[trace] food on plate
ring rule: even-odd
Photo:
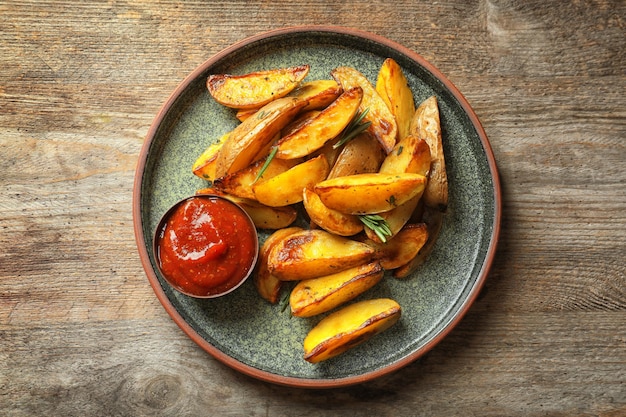
[[[260,248],[254,275],[254,285],[261,298],[277,305],[288,280],[294,282],[281,303],[288,302],[292,316],[309,317],[331,312],[309,331],[304,341],[305,360],[314,363],[334,357],[389,327],[399,320],[402,310],[397,302],[388,298],[361,301],[344,306],[385,279],[386,274],[400,279],[413,274],[431,252],[443,223],[443,215],[448,203],[447,183],[438,105],[434,95],[417,105],[407,79],[398,63],[391,58],[384,61],[378,73],[375,86],[356,68],[341,66],[330,71],[330,80],[304,80],[309,72],[309,65],[255,72],[238,76],[210,75],[206,85],[216,101],[234,109],[232,114],[241,122],[204,151],[192,166],[193,174],[210,182],[210,186],[196,193],[220,196],[239,205],[258,228],[272,231]],[[208,252],[219,252],[220,245],[216,243]]]
[[[360,72],[354,68],[345,66],[335,68],[330,75],[339,82],[344,90],[357,86],[360,86],[363,90],[363,99],[361,103],[361,110],[369,109],[365,118],[372,123],[368,129],[379,142],[383,148],[387,153],[391,151],[395,145],[397,138],[398,130],[396,121],[391,111],[367,78]]]
[[[380,69],[376,83],[376,90],[391,111],[395,118],[398,129],[398,139],[401,140],[409,134],[409,128],[410,122],[415,112],[415,106],[413,94],[408,84],[408,82],[401,68],[394,59],[386,58]]]
[[[367,262],[373,258],[375,251],[370,245],[343,237],[334,235],[323,230],[304,230],[292,234],[280,240],[271,251],[268,258],[268,267],[270,272],[282,280],[289,281],[300,280],[332,274]]]
[[[276,156],[277,158],[286,159],[298,158],[306,156],[323,147],[326,142],[338,136],[354,117],[359,107],[364,93],[360,87],[355,87],[345,91],[335,100],[323,110],[314,117],[309,119],[294,131],[280,139],[276,145],[278,149]]]
[[[159,268],[163,275],[172,285],[183,293],[199,297],[210,297],[224,294],[241,284],[254,268],[257,259],[258,245],[257,233],[254,226],[245,212],[228,200],[214,196],[194,196],[184,200],[172,208],[165,217],[156,234],[155,251]]]
[[[317,325],[310,330],[304,340],[304,359],[309,362],[316,363],[332,358],[384,331],[391,327],[401,318],[401,307],[395,300],[384,298],[360,301],[344,307],[321,320]]]
[[[446,210],[448,203],[448,185],[441,131],[439,110],[436,97],[431,96],[419,105],[411,122],[410,132],[414,135],[423,138],[428,144],[430,148],[431,158],[431,167],[428,179],[428,183],[424,191],[424,201],[427,206],[436,208],[442,211]]]
[[[423,191],[426,179],[423,175],[410,173],[389,174],[373,173],[365,173],[327,179],[316,184],[313,189],[327,207],[347,214],[367,214],[378,213],[390,210],[404,203]]]
[[[291,291],[289,301],[292,315],[299,317],[309,317],[329,311],[336,307],[349,301],[376,285],[383,277],[384,271],[379,262],[371,262],[329,275],[300,281]]]
[[[301,65],[296,67],[274,69],[254,72],[242,75],[216,74],[208,76],[206,86],[212,97],[219,103],[225,106],[238,109],[258,108],[278,98],[283,97],[296,88],[309,72],[309,65]]]

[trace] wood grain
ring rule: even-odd
[[[0,414],[5,416],[82,415],[138,416],[142,415],[325,416],[349,413],[356,416],[626,416],[626,134],[626,4],[621,1],[568,2],[493,0],[419,2],[335,1],[130,2],[0,1],[0,276]],[[135,165],[146,131],[163,102],[186,75],[216,52],[241,39],[269,29],[302,24],[342,25],[378,33],[421,53],[453,81],[471,102],[489,137],[499,166],[503,190],[503,226],[496,261],[481,297],[452,333],[423,358],[390,376],[355,387],[321,391],[279,387],[242,376],[211,358],[179,330],[156,300],[139,262],[133,234],[131,200]]]

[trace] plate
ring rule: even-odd
[[[133,214],[136,239],[141,260],[149,281],[162,305],[181,329],[210,355],[241,372],[259,379],[283,385],[313,388],[328,388],[357,384],[394,372],[418,358],[438,343],[459,321],[476,298],[487,276],[494,257],[499,230],[501,206],[497,167],[486,135],[477,117],[464,97],[450,81],[420,55],[392,41],[370,33],[338,27],[312,26],[279,29],[248,38],[216,54],[191,73],[176,89],[162,107],[149,130],[140,155],[134,183]],[[238,123],[232,111],[214,102],[205,87],[207,76],[212,73],[240,74],[263,69],[310,64],[309,80],[330,77],[330,70],[341,65],[356,67],[374,84],[381,64],[389,56],[403,68],[417,103],[434,94],[438,98],[449,183],[449,206],[440,235],[427,262],[410,277],[400,280],[389,277],[358,298],[391,297],[404,309],[400,321],[384,333],[337,357],[319,364],[311,364],[303,360],[302,340],[319,318],[294,318],[259,297],[251,279],[233,293],[218,299],[193,299],[173,290],[156,271],[152,237],[159,218],[177,201],[192,194],[207,183],[191,174],[191,165],[206,147]]]

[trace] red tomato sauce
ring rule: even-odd
[[[224,199],[210,196],[188,198],[172,210],[156,236],[156,256],[162,273],[173,286],[182,292],[192,296],[207,297],[222,294],[236,287],[249,273],[254,267],[258,250],[258,242],[255,228],[245,213],[239,207]]]

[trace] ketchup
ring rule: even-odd
[[[225,199],[213,196],[196,196],[184,200],[172,209],[156,234],[156,256],[162,275],[178,290],[191,296],[206,297],[221,295],[235,288],[248,276],[256,261],[258,250],[258,242],[255,228],[248,216],[241,208]]]

